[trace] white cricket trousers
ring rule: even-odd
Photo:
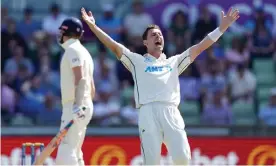
[[[161,153],[161,146],[163,142],[166,146],[169,154],[172,158],[174,165],[188,165],[191,158],[190,148],[187,137],[186,133],[184,130],[184,121],[177,107],[174,105],[162,102],[154,102],[142,106],[139,111],[139,123],[138,121],[139,128],[139,132],[141,144],[141,151],[143,158],[143,165],[160,165]]]
[[[85,137],[87,125],[88,125],[92,117],[93,111],[93,104],[91,98],[89,101],[88,98],[85,104],[88,108],[85,112],[85,119],[77,123],[74,123],[68,131],[68,132],[61,143],[60,144],[58,148],[56,160],[56,165],[85,165],[84,163],[82,149],[82,145]],[[70,103],[63,104],[63,112],[61,120],[61,124],[60,129],[63,129],[73,117],[73,102],[68,102]]]

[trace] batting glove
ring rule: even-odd
[[[85,119],[85,112],[87,108],[86,106],[80,106],[74,105],[73,110],[73,118],[78,121],[78,120],[82,120]]]

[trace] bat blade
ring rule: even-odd
[[[41,155],[37,156],[33,164],[34,165],[43,165],[44,161],[45,163],[46,158],[50,156],[52,152],[56,149],[66,135],[71,126],[73,125],[74,121],[75,120],[71,120],[63,129],[59,131],[59,132],[50,142],[44,149],[40,154]]]

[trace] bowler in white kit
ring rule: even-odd
[[[94,96],[95,92],[95,88],[93,78],[93,74],[94,68],[93,61],[91,56],[84,46],[79,41],[83,33],[83,26],[80,20],[76,18],[69,18],[64,21],[60,27],[60,31],[59,42],[65,51],[60,64],[61,87],[62,105],[62,113],[61,124],[60,128],[63,129],[66,124],[73,119],[75,119],[75,123],[72,125],[67,134],[60,144],[58,148],[56,160],[56,165],[85,165],[84,163],[82,150],[81,150],[85,135],[87,126],[92,118],[93,109],[93,105],[92,100]]]
[[[132,74],[135,86],[134,89],[136,106],[139,110],[139,132],[141,143],[141,152],[143,156],[143,163],[146,165],[159,165],[161,156],[161,146],[164,142],[172,158],[174,165],[188,165],[191,158],[190,149],[186,133],[184,129],[185,125],[182,117],[178,109],[180,101],[180,95],[179,76],[194,60],[201,52],[205,50],[218,40],[221,35],[226,31],[231,24],[239,18],[239,10],[230,8],[226,15],[221,11],[221,22],[220,26],[210,33],[199,43],[191,47],[182,53],[169,58],[163,53],[164,39],[160,28],[156,25],[149,25],[142,36],[143,42],[147,49],[147,53],[142,55],[132,52],[128,49],[111,38],[97,26],[94,18],[91,12],[86,13],[85,8],[81,9],[83,19],[89,26],[91,30],[105,46],[109,48]]]

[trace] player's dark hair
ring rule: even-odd
[[[148,25],[148,26],[144,32],[142,36],[142,39],[145,40],[147,39],[148,31],[152,29],[159,29],[160,31],[160,27],[158,25],[152,24],[150,25]]]

